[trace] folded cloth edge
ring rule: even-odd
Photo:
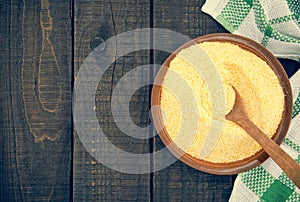
[[[225,0],[223,1],[219,0],[212,2],[206,1],[202,7],[201,10],[211,16],[225,28],[231,33],[241,35],[252,39],[260,43],[262,43],[262,41],[258,41],[258,40],[248,35],[239,32],[239,31],[229,28],[233,26],[228,22],[227,23],[226,19],[221,20],[219,15],[221,12],[225,7],[230,0]],[[283,41],[277,40],[272,38],[273,42],[270,47],[270,43],[265,47],[270,50],[276,57],[281,58],[291,59],[300,62],[300,44],[294,43],[287,43]],[[286,51],[282,52],[281,53],[282,47],[288,47],[285,49],[290,50],[294,50],[294,51],[290,53],[284,52]],[[275,44],[273,43],[277,44],[277,48],[273,48],[272,44]],[[265,33],[260,33],[263,34]]]

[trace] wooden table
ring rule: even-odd
[[[0,201],[164,201],[227,201],[230,195],[235,176],[219,176],[200,172],[178,161],[165,169],[148,174],[135,175],[122,173],[106,167],[94,159],[83,146],[74,127],[72,119],[72,91],[77,74],[81,65],[90,52],[102,42],[123,32],[142,28],[160,28],[172,30],[192,38],[214,32],[227,32],[214,19],[200,11],[205,0],[191,1],[141,0],[137,1],[93,0],[74,0],[70,1],[60,0],[1,0],[0,7],[0,111],[0,141],[1,165],[0,180]],[[105,133],[116,146],[129,152],[146,153],[155,151],[163,147],[158,137],[142,140],[138,140],[127,136],[119,130],[114,122],[110,107],[111,94],[118,81],[128,72],[138,66],[151,63],[161,64],[169,53],[156,50],[142,50],[125,55],[114,62],[107,70],[99,82],[96,94],[96,109],[99,123]],[[149,122],[148,115],[151,87],[147,86],[138,90],[131,99],[130,110],[133,121],[140,126],[147,126]],[[288,60],[281,60],[290,77],[299,67],[299,63]],[[143,79],[152,79],[154,73],[149,73]],[[155,158],[148,161],[153,163]]]

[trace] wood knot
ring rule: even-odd
[[[103,38],[97,36],[93,38],[90,43],[90,47],[93,51],[100,52],[104,51],[106,48],[106,43],[103,39]]]

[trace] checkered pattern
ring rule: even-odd
[[[300,202],[300,191],[290,179],[286,175],[276,164],[272,159],[269,159],[261,165],[253,169],[243,173],[239,174],[237,178],[230,198],[230,202],[252,202],[256,201],[277,202],[289,201],[290,202]],[[300,132],[299,130],[300,122],[300,71],[299,70],[290,80],[292,84],[293,88],[294,100],[293,117],[291,126],[289,132],[281,145],[284,150],[300,164]]]
[[[299,26],[300,18],[300,0],[207,0],[202,9],[205,12],[212,16],[228,30],[233,33],[245,36],[255,40],[260,43],[273,52],[274,55],[281,58],[288,58],[300,61],[300,24]]]

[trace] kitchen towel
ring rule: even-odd
[[[292,60],[300,61],[300,1],[298,0],[207,0],[201,10],[210,15],[226,28],[226,29],[232,33],[242,35],[252,39],[262,44],[273,53],[276,57],[294,59]]]

